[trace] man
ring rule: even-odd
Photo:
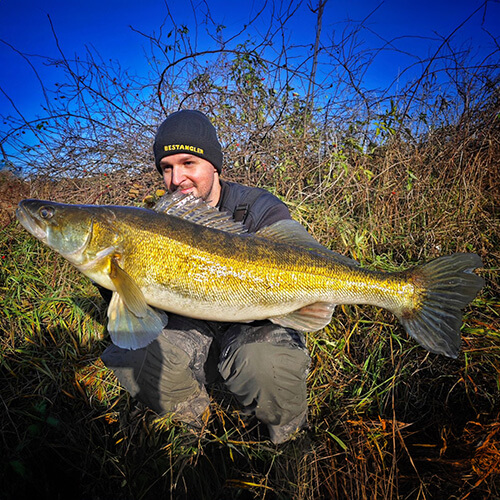
[[[229,391],[234,394],[247,413],[253,414],[268,427],[270,439],[277,444],[285,441],[306,424],[307,416],[306,380],[310,359],[301,333],[264,321],[247,324],[232,324],[202,321],[169,313],[168,324],[158,339],[144,349],[126,350],[111,344],[101,356],[107,367],[113,370],[121,384],[137,399],[162,415],[172,413],[174,418],[195,426],[201,426],[203,416],[209,412],[209,399],[205,385],[221,379]],[[287,207],[277,198],[265,190],[245,186],[220,179],[223,157],[215,129],[207,117],[199,111],[183,110],[172,114],[159,126],[154,145],[155,163],[169,192],[191,193],[243,223],[249,232],[254,232],[277,221],[291,218]]]

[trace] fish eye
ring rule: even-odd
[[[51,218],[54,214],[54,212],[53,208],[49,207],[41,207],[39,211],[39,214],[42,219],[47,219]]]

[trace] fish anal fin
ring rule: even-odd
[[[286,315],[268,318],[274,323],[300,331],[306,331],[310,332],[320,330],[330,323],[335,306],[335,304],[324,302],[318,302],[303,307]]]
[[[145,347],[156,339],[160,334],[162,330],[168,322],[168,317],[166,313],[160,310],[155,309],[147,305],[143,316],[136,316],[128,307],[124,302],[118,292],[114,292],[108,308],[108,331],[114,344],[121,348],[134,350]]]

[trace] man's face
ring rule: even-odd
[[[163,173],[163,177],[167,190],[171,193],[178,191],[184,193],[191,193],[195,196],[201,198],[214,207],[218,203],[220,196],[220,186],[218,173],[214,166],[206,160],[190,154],[184,153],[179,153],[162,158],[160,163]]]

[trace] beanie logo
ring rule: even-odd
[[[169,152],[173,151],[182,150],[189,151],[198,154],[204,154],[204,150],[201,148],[193,146],[187,145],[177,144],[173,144],[171,145],[166,145],[164,146],[164,150]]]

